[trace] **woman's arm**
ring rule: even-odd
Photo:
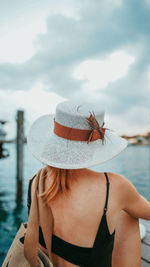
[[[149,202],[142,196],[138,193],[136,189],[129,180],[125,178],[126,177],[120,175],[122,180],[121,185],[122,189],[121,190],[121,195],[122,209],[128,213],[132,216],[136,218],[142,218],[148,220],[150,220],[150,202]]]

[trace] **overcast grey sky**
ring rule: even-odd
[[[57,0],[53,1],[49,0],[5,0],[7,1],[0,0],[0,105],[0,118],[10,120],[6,128],[10,137],[15,135],[15,126],[14,121],[16,109],[21,108],[25,110],[25,125],[27,130],[35,118],[42,114],[54,112],[56,104],[65,99],[83,98],[87,100],[93,98],[99,99],[100,103],[105,103],[106,107],[106,121],[110,127],[122,134],[126,134],[143,133],[150,130],[150,44],[150,1],[146,0],[141,1],[135,0],[79,0]]]

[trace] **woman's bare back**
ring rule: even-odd
[[[60,194],[56,199],[51,202],[51,209],[53,214],[54,220],[54,225],[53,234],[70,243],[83,247],[92,247],[96,236],[97,232],[104,210],[105,203],[106,197],[106,179],[104,173],[100,173],[92,171],[88,169],[82,169],[78,171],[78,175],[74,179],[70,179],[70,189],[65,196],[65,194]],[[109,231],[111,235],[114,231],[115,225],[120,212],[118,184],[115,179],[116,175],[112,173],[108,173],[109,182],[110,182],[108,205],[108,209],[106,215]],[[68,266],[66,267],[76,266],[55,255],[54,256],[55,260],[59,266]],[[50,178],[47,178],[45,185],[45,190],[49,187],[51,182]]]

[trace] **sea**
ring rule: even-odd
[[[26,222],[28,218],[27,207],[27,193],[28,179],[34,175],[40,168],[44,166],[33,157],[29,151],[25,143],[24,148],[23,191],[22,200],[18,200],[16,190],[16,145],[12,143],[8,144],[5,144],[4,148],[8,149],[10,156],[6,158],[0,160],[0,267],[3,261],[10,246],[21,223]],[[111,160],[98,166],[91,168],[93,170],[102,172],[106,171],[119,173],[123,175],[132,182],[140,194],[142,195],[150,201],[150,146],[145,146],[141,145],[133,146],[129,145],[122,153],[115,157]]]

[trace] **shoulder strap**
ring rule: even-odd
[[[109,192],[109,183],[110,185],[107,173],[105,171],[104,175],[105,173],[107,187],[106,196],[106,198],[104,210],[104,216],[106,214],[108,202]]]
[[[28,187],[27,200],[28,212],[28,214],[30,209],[31,203],[31,187],[33,180],[36,176],[35,174],[31,179],[29,179],[28,183]]]

